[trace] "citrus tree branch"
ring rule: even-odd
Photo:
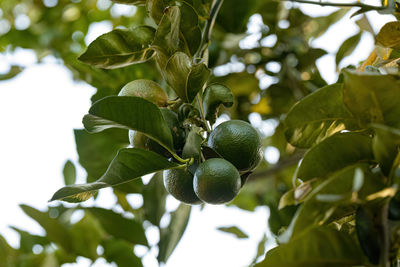
[[[357,2],[349,3],[344,3],[324,2],[320,1],[304,0],[283,0],[286,1],[296,3],[310,4],[323,6],[342,7],[360,7],[364,9],[373,10],[382,10],[386,8],[385,6],[375,6],[361,3]]]

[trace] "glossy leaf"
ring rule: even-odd
[[[357,243],[351,236],[343,232],[340,232],[327,227],[314,227],[307,231],[290,242],[279,246],[268,251],[264,260],[260,263],[255,265],[255,267],[269,267],[284,266],[299,267],[308,266],[312,267],[323,266],[350,266],[363,265],[367,262]]]
[[[155,24],[159,24],[163,16],[165,8],[167,7],[167,1],[163,0],[147,0],[146,3],[146,9],[151,18],[157,23]]]
[[[342,84],[334,84],[322,88],[311,94],[305,97],[291,108],[284,121],[286,127],[285,134],[288,141],[293,145],[299,147],[306,148],[310,147],[314,144],[319,142],[335,133],[345,129],[351,129],[355,127],[355,121],[352,116],[343,103]]]
[[[360,163],[349,166],[334,173],[314,189],[306,198],[303,203],[297,211],[290,225],[283,235],[279,237],[279,240],[284,243],[297,236],[307,229],[314,226],[321,225],[328,222],[332,217],[337,218],[353,213],[356,209],[355,205],[351,205],[351,199],[354,191],[353,190],[354,185],[357,181],[357,173],[361,171],[364,177],[364,181],[362,186],[357,193],[360,199],[366,198],[369,195],[383,189],[382,178],[378,175],[373,174],[370,169],[368,164],[364,163]]]
[[[370,123],[372,122],[385,124],[396,128],[400,127],[400,101],[398,95],[400,91],[400,81],[397,76],[387,75],[383,75],[374,73],[350,71],[344,71],[344,82],[343,89],[344,101],[348,109],[363,123]]]
[[[103,228],[107,232],[111,235],[117,238],[123,239],[131,243],[135,244],[148,245],[147,241],[142,224],[134,219],[130,219],[123,216],[122,215],[111,210],[100,208],[92,207],[94,208],[85,208],[86,211],[88,211],[96,217]]]
[[[65,186],[66,185],[70,185],[75,183],[76,179],[76,169],[74,164],[69,160],[68,159],[64,165],[63,171],[64,181]]]
[[[191,60],[186,54],[181,52],[177,52],[169,59],[165,68],[164,72],[164,76],[167,82],[174,90],[177,95],[184,101],[189,103],[193,101],[198,92],[200,91],[210,75],[210,71],[204,63],[196,64],[192,64]]]
[[[83,119],[83,123],[86,129],[90,132],[99,132],[112,127],[130,129],[140,131],[164,146],[169,149],[173,149],[173,142],[170,130],[159,108],[154,104],[140,97],[128,96],[109,96],[95,102],[89,110],[89,114],[85,115]]]
[[[122,29],[116,29],[99,37],[89,45],[87,49],[78,59],[83,62],[101,68],[109,69],[122,67],[137,63],[145,62],[154,55],[154,50],[150,48],[150,44],[154,41],[155,29],[148,26],[141,26],[130,30]]]
[[[55,193],[50,201],[57,200],[63,200],[69,202],[79,202],[87,200],[94,195],[97,190],[107,187],[119,185],[133,180],[144,175],[163,170],[173,168],[179,166],[177,163],[171,162],[165,158],[154,152],[136,148],[127,148],[125,149],[121,149],[115,157],[107,170],[101,178],[95,182],[84,184],[79,184],[67,186],[60,189]]]
[[[159,226],[161,219],[165,212],[165,205],[166,197],[168,194],[164,187],[163,180],[163,172],[158,172],[153,176],[148,184],[143,188],[143,192],[142,194],[144,202],[143,201],[143,206],[145,218],[149,221],[154,225]]]
[[[102,241],[102,245],[104,249],[104,255],[105,259],[109,262],[116,262],[117,266],[126,267],[131,266],[138,267],[142,267],[143,265],[140,258],[136,256],[133,252],[133,246],[124,240],[112,238]]]
[[[48,239],[53,242],[62,246],[65,250],[69,252],[73,251],[73,247],[72,245],[71,238],[69,235],[67,228],[56,219],[50,217],[48,213],[40,211],[32,207],[25,205],[19,205],[24,212],[26,214],[33,219],[38,223],[45,229]]]
[[[391,171],[396,157],[398,153],[398,149],[400,145],[400,130],[378,124],[373,124],[372,127],[375,132],[372,142],[372,147],[375,158],[380,164],[382,171],[388,176]]]
[[[376,37],[376,42],[380,45],[384,47],[400,49],[400,22],[398,21],[393,21],[386,23],[380,30]]]
[[[217,230],[227,233],[232,234],[237,238],[241,239],[245,239],[248,238],[248,235],[242,231],[242,230],[235,226],[231,226],[229,227],[218,227]]]
[[[180,23],[180,30],[182,34],[182,38],[184,43],[187,48],[186,50],[193,56],[199,47],[201,40],[201,30],[199,26],[198,15],[192,6],[183,1],[180,7],[181,16]]]
[[[338,133],[328,138],[311,148],[304,156],[298,169],[297,177],[304,181],[314,178],[321,178],[333,172],[341,169],[349,165],[359,162],[367,162],[375,160],[371,148],[372,138],[362,134],[350,132],[345,132],[343,133]]]
[[[345,57],[350,55],[354,50],[358,44],[361,39],[362,32],[360,32],[350,37],[343,42],[336,54],[336,58],[335,59],[336,65],[340,65],[339,64]]]
[[[181,238],[186,228],[189,218],[191,210],[191,205],[181,204],[171,215],[171,220],[169,226],[166,228],[161,229],[160,236],[160,240],[158,245],[159,247],[159,253],[157,257],[159,262],[166,262],[174,250]]]
[[[230,107],[233,105],[234,99],[233,95],[229,88],[221,84],[214,84],[207,86],[203,94],[203,107],[206,119],[213,123],[215,122],[217,115],[218,109],[221,104],[226,107]]]

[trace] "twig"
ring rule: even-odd
[[[386,8],[385,6],[375,6],[361,3],[355,2],[357,3],[336,3],[317,1],[319,2],[307,0],[282,0],[285,1],[296,3],[309,4],[324,6],[341,7],[359,7],[370,10],[382,10]]]

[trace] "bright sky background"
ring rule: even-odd
[[[94,89],[83,83],[73,82],[71,74],[53,58],[48,56],[42,65],[35,65],[35,55],[28,51],[18,50],[14,55],[0,55],[0,71],[6,71],[8,63],[17,63],[28,67],[22,74],[11,80],[0,83],[0,116],[2,124],[0,135],[0,171],[1,175],[0,200],[2,211],[0,218],[0,231],[14,247],[18,245],[18,235],[7,227],[11,225],[39,234],[45,233],[38,224],[23,214],[17,204],[24,203],[44,210],[48,206],[47,202],[54,192],[63,185],[62,168],[67,158],[77,163],[78,158],[73,135],[73,128],[82,128],[81,119],[90,106],[90,96],[94,93]],[[229,207],[207,205],[202,212],[195,206],[187,229],[183,238],[165,267],[218,267],[222,266],[239,267],[247,267],[255,254],[257,245],[267,228],[268,208],[260,207],[252,213]],[[314,46],[326,49],[332,55],[325,56],[317,62],[324,78],[331,82],[335,82],[336,74],[333,54],[342,42],[357,31],[357,26],[353,23],[358,17],[352,19],[348,16],[336,24],[323,36],[312,42]],[[352,56],[345,59],[341,65],[356,64],[366,58],[373,48],[373,36],[364,33],[361,43]],[[94,205],[111,208],[114,201],[110,189],[103,189],[97,202],[90,200],[84,204],[89,206]],[[236,225],[249,235],[249,239],[238,240],[233,236],[214,230],[220,226],[230,226]],[[378,15],[371,11],[368,16],[376,32],[388,21],[395,20],[390,16]],[[312,15],[329,13],[336,9],[304,5],[303,10]],[[145,267],[158,266],[155,259],[156,251],[151,251],[142,259]],[[106,25],[97,25],[86,39],[89,41],[110,29]],[[147,234],[151,245],[159,241],[156,229],[148,229]],[[169,210],[176,209],[178,202],[170,197],[166,203]],[[84,267],[89,266],[89,261],[81,258],[78,264],[64,265]],[[83,169],[78,169],[78,182],[83,182],[85,174]],[[148,251],[143,247],[138,247],[136,252],[144,254]],[[94,266],[112,266],[102,261],[98,261]],[[255,15],[252,20],[255,26],[260,19]],[[141,201],[140,197],[132,197],[132,203]],[[269,248],[273,245],[273,238],[268,241]],[[262,121],[255,119],[253,121],[260,126]],[[75,220],[79,220],[79,214],[75,214]]]

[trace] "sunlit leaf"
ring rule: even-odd
[[[108,169],[100,179],[92,183],[71,185],[61,188],[55,193],[51,199],[51,201],[56,200],[62,200],[70,202],[79,202],[84,201],[92,197],[97,190],[104,188],[122,184],[147,174],[172,168],[179,166],[177,163],[171,162],[165,158],[154,152],[136,148],[128,148],[124,149],[121,149],[111,163]]]
[[[336,58],[335,59],[336,65],[340,65],[339,64],[345,57],[350,55],[354,50],[358,44],[361,39],[362,32],[360,32],[350,37],[343,42],[336,54]]]
[[[218,109],[221,104],[226,107],[230,107],[233,105],[234,99],[233,95],[229,88],[221,84],[210,84],[205,90],[203,94],[203,107],[206,119],[212,122],[211,123],[215,122],[217,115]]]
[[[233,234],[234,235],[238,238],[240,239],[244,239],[248,238],[248,235],[242,231],[242,230],[235,226],[232,226],[228,227],[218,227],[217,230],[227,233]]]
[[[155,29],[148,26],[141,26],[130,30],[122,29],[116,29],[99,37],[89,45],[87,49],[78,59],[83,62],[90,64],[97,67],[108,69],[117,68],[127,66],[132,64],[144,62],[151,58],[154,54],[154,50],[150,48],[150,45],[153,41],[155,33]]]
[[[286,127],[285,134],[288,141],[292,144],[299,147],[309,147],[316,143],[317,143],[339,131],[346,129],[351,129],[355,127],[356,122],[343,103],[342,84],[334,84],[322,88],[304,98],[291,108],[284,121]]]
[[[69,160],[64,164],[63,172],[64,180],[65,185],[70,185],[75,183],[76,179],[76,169],[74,164]]]
[[[398,21],[393,21],[385,24],[380,30],[376,37],[376,43],[384,47],[400,49],[400,22]]]

